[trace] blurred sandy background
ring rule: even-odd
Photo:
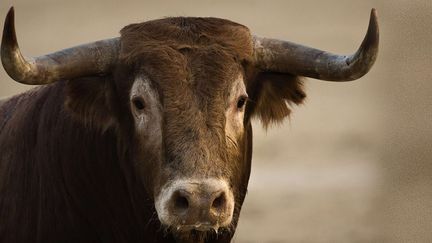
[[[120,29],[127,24],[167,16],[212,16],[226,18],[246,25],[258,35],[285,39],[341,54],[354,52],[364,36],[368,22],[370,9],[374,6],[378,10],[381,33],[380,54],[371,72],[359,81],[347,83],[335,83],[307,80],[308,99],[306,104],[295,109],[293,117],[282,126],[264,132],[257,122],[255,126],[253,167],[249,189],[234,242],[432,242],[432,0],[356,1],[337,0],[323,1],[256,1],[209,1],[156,1],[74,0],[1,0],[0,5],[1,27],[9,7],[15,5],[18,40],[25,56],[39,55],[94,40],[117,36]],[[30,88],[13,82],[0,67],[0,97],[12,95]]]

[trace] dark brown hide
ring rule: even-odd
[[[249,118],[256,114],[266,125],[274,121],[279,121],[289,115],[289,104],[299,104],[305,96],[300,82],[296,77],[280,74],[258,74],[249,64],[253,53],[251,36],[247,28],[229,21],[213,18],[170,18],[126,26],[122,31],[120,59],[113,72],[103,77],[89,77],[68,81],[62,81],[26,92],[7,101],[0,109],[0,242],[174,242],[173,235],[180,239],[191,241],[204,238],[206,242],[229,242],[235,230],[249,180],[252,146],[252,131]],[[235,195],[235,208],[232,226],[216,235],[192,232],[187,237],[161,227],[154,208],[154,194],[168,178],[181,176],[188,177],[196,174],[228,178]],[[130,108],[129,92],[137,75],[143,75],[151,79],[151,85],[158,91],[163,110],[163,142],[162,161],[158,161],[154,151],[139,146],[139,139],[136,135]],[[244,134],[237,139],[237,146],[227,144],[224,129],[226,120],[225,116],[231,84],[236,80],[239,74],[243,75],[249,97],[244,122]]]
[[[125,177],[129,173],[128,165],[122,162],[127,159],[120,155],[118,136],[111,129],[102,134],[99,130],[87,128],[84,123],[76,122],[64,107],[65,95],[65,81],[34,90],[13,98],[1,107],[0,114],[1,129],[0,134],[0,179],[0,242],[137,242],[156,241],[159,227],[153,216],[152,205],[143,194],[142,185],[136,182],[134,177]]]

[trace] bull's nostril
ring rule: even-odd
[[[189,205],[189,203],[186,197],[182,196],[179,195],[175,200],[175,205],[176,209],[183,210],[184,210],[188,209]]]
[[[212,208],[214,208],[219,209],[224,207],[226,200],[225,193],[221,193],[217,198],[216,197],[212,204]]]

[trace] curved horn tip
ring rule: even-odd
[[[15,7],[11,6],[7,14],[6,20],[12,20],[13,22],[14,18],[14,8]]]
[[[8,15],[11,14],[13,15],[14,13],[14,6],[11,6],[8,12]]]
[[[365,37],[365,40],[367,40],[367,42],[374,43],[378,44],[379,34],[379,30],[377,12],[375,8],[374,7],[371,11],[370,19],[368,28],[367,33]]]
[[[375,8],[372,8],[370,18],[369,24],[366,36],[365,35],[364,41],[361,48],[359,49],[371,49],[372,53],[376,56],[377,54],[379,42],[379,28],[378,21],[377,12]]]
[[[375,19],[376,21],[377,17],[377,10],[374,8],[372,8],[371,11],[371,18]]]
[[[372,8],[371,13],[369,25],[370,32],[376,32],[377,34],[378,30],[378,21],[377,10],[374,8]]]
[[[13,43],[16,39],[15,29],[14,12],[14,7],[12,6],[9,10],[5,19],[4,27],[3,32],[2,44],[13,44]]]
[[[358,67],[358,69],[354,69],[353,73],[347,77],[337,81],[350,81],[358,79],[368,73],[372,67],[376,60],[378,54],[379,44],[379,29],[377,17],[377,12],[375,8],[372,8],[370,16],[370,20],[366,34],[359,48],[356,53],[350,56],[347,63],[349,65],[352,63],[356,63],[359,65],[353,65]]]
[[[5,19],[5,20],[1,45],[1,59],[4,69],[8,73],[10,77],[16,81],[21,82],[23,76],[22,71],[19,67],[23,66],[22,62],[24,59],[20,53],[17,41],[15,29],[14,12],[14,7],[12,6],[9,10]]]

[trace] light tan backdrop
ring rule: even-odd
[[[309,79],[307,83],[308,98],[306,104],[297,108],[291,120],[279,127],[263,131],[258,123],[254,124],[255,130],[253,167],[249,189],[234,242],[432,242],[432,130],[432,0],[356,1],[336,0],[322,1],[302,0],[258,1],[194,0],[174,1],[56,0],[1,0],[0,5],[1,25],[9,7],[15,5],[17,32],[21,48],[26,55],[39,55],[94,40],[117,36],[120,29],[127,24],[168,16],[212,16],[226,18],[247,25],[257,35],[286,39],[337,53],[350,53],[358,47],[365,33],[371,7],[378,8],[381,31],[380,55],[372,71],[360,80],[343,84],[325,82]],[[13,82],[0,68],[0,97],[13,95],[30,88]]]

